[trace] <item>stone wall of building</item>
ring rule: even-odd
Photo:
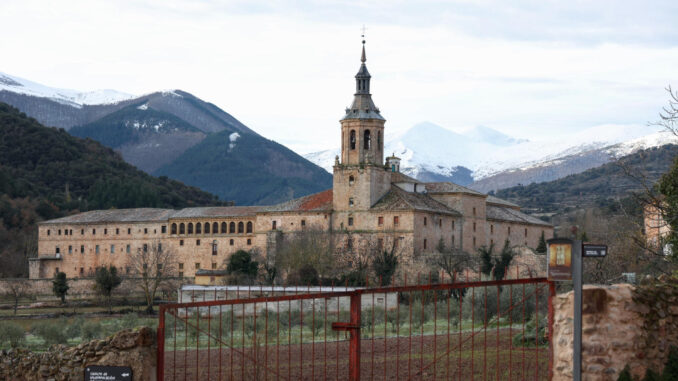
[[[660,282],[652,285],[635,287],[628,284],[621,284],[609,286],[585,286],[583,294],[582,379],[589,380],[617,380],[619,373],[628,365],[633,376],[638,379],[642,378],[648,368],[661,373],[671,346],[678,346],[678,284],[671,282]],[[572,380],[573,309],[574,297],[573,292],[555,296],[553,302],[555,315],[553,343],[554,351],[554,380]]]
[[[134,380],[150,381],[156,379],[156,335],[152,329],[145,327],[135,331],[130,330],[122,331],[104,340],[96,340],[81,344],[76,347],[54,346],[48,351],[43,353],[35,353],[22,349],[0,350],[0,379],[7,380],[23,380],[27,381],[40,380],[84,380],[84,373],[87,366],[98,365],[131,367]]]

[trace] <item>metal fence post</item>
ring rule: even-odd
[[[548,282],[549,287],[548,306],[548,332],[549,350],[548,373],[548,380],[553,380],[553,368],[554,358],[553,340],[554,318],[554,309],[553,304],[556,293],[555,287],[555,283],[551,281]]]
[[[352,326],[350,333],[349,365],[349,381],[360,381],[360,337],[361,315],[361,294],[357,293],[353,293],[350,298],[350,322]]]
[[[157,356],[156,360],[157,368],[156,377],[157,381],[164,381],[164,349],[165,327],[165,311],[164,306],[160,305],[159,308],[159,319],[157,331]]]

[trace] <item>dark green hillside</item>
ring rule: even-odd
[[[561,212],[577,208],[607,206],[618,200],[629,196],[631,192],[642,191],[643,182],[651,184],[658,180],[661,175],[668,170],[678,154],[678,145],[666,145],[665,146],[643,150],[627,156],[617,162],[613,162],[550,182],[536,183],[525,186],[519,186],[503,189],[496,192],[497,196],[519,204],[525,209],[537,212]]]
[[[151,108],[142,109],[138,108],[146,103],[142,101],[107,115],[95,121],[84,125],[72,127],[69,131],[72,135],[84,138],[91,138],[109,147],[116,148],[129,143],[137,143],[142,136],[152,134],[164,134],[175,133],[180,131],[199,132],[198,129],[179,118],[169,113]]]
[[[332,178],[330,174],[280,144],[253,134],[243,134],[231,145],[229,130],[209,135],[200,143],[190,148],[170,164],[159,169],[155,174],[168,176],[199,187],[216,194],[222,199],[233,200],[240,205],[271,204],[331,188]]]
[[[218,198],[201,190],[166,178],[155,178],[126,163],[111,149],[89,139],[84,140],[72,136],[63,130],[45,127],[9,105],[0,102],[0,264],[0,276],[15,275],[25,275],[25,256],[35,254],[36,246],[34,228],[36,222],[57,217],[77,211],[106,208],[149,207],[178,207],[218,204]]]

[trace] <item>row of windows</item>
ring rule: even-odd
[[[241,221],[236,224],[235,222],[230,222],[230,225],[223,221],[220,225],[216,222],[211,223],[207,222],[203,223],[196,223],[195,224],[189,222],[188,224],[182,223],[172,223],[171,228],[171,234],[204,234],[218,234],[253,233],[253,223],[250,221],[245,224]]]
[[[211,243],[212,249],[212,255],[216,255],[217,251],[217,247],[218,245],[216,240],[215,240]],[[179,242],[179,246],[184,246],[185,241],[182,238]],[[196,239],[196,246],[200,246],[201,245],[201,241],[200,239]],[[229,242],[229,246],[234,246],[234,239],[230,239]],[[252,241],[249,237],[246,242],[247,242],[247,245],[252,245]]]
[[[57,229],[57,235],[61,236],[63,231],[63,235],[67,235],[71,236],[74,234],[72,229]],[[166,227],[164,224],[161,228],[161,233],[166,233]],[[103,234],[108,236],[108,228],[103,228]],[[143,231],[144,235],[149,233],[149,228],[144,228]],[[92,228],[92,235],[96,235],[97,231],[97,228]],[[120,234],[120,228],[115,228],[115,234],[118,235]],[[83,235],[85,234],[85,229],[80,229],[80,234]],[[131,233],[131,228],[127,228],[127,234],[130,235]],[[50,236],[51,234],[51,229],[47,229],[47,235]],[[157,229],[153,229],[153,233],[157,235]],[[141,232],[141,229],[138,230]]]
[[[73,245],[68,245],[67,250],[67,254],[72,254],[76,252],[83,254],[85,253],[85,245],[79,245],[79,251],[76,244],[75,249]],[[124,252],[128,254],[131,253],[131,246],[132,245],[128,244],[120,248],[120,252]],[[110,244],[110,253],[115,253],[116,248],[116,244]],[[101,245],[95,245],[95,253],[98,254],[101,252]],[[61,254],[61,249],[59,246],[55,246],[55,254]],[[146,251],[148,250],[148,244],[143,244],[143,250]],[[159,250],[161,250],[161,244],[159,244]]]
[[[494,225],[491,224],[490,227],[490,233],[493,234],[494,234]],[[524,236],[527,237],[528,235],[528,229],[526,228],[524,228]],[[511,234],[511,226],[508,226],[507,229],[508,236],[509,235]],[[473,226],[473,230],[475,233],[476,229],[476,224],[474,221]]]

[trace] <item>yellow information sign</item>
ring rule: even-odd
[[[572,279],[572,241],[568,239],[560,239],[556,238],[548,241],[548,248],[547,252],[548,260],[548,279],[552,281],[568,281]]]

